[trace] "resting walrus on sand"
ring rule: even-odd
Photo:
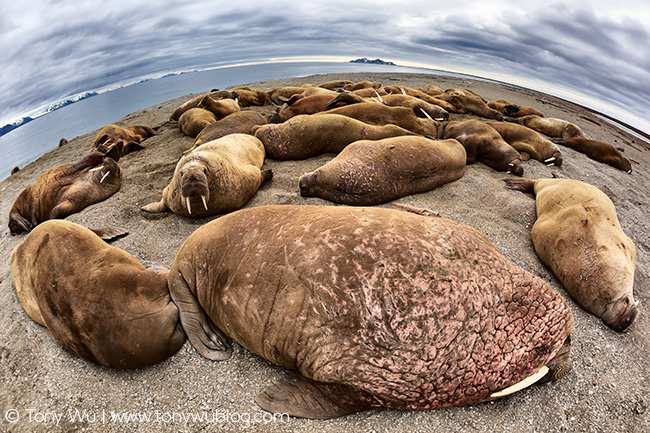
[[[186,338],[179,322],[178,309],[171,301],[167,285],[167,271],[159,272],[148,270],[133,256],[118,248],[109,245],[88,229],[69,221],[51,220],[39,225],[13,250],[10,260],[11,277],[21,304],[29,316],[36,322],[46,327],[64,348],[78,356],[106,367],[118,369],[133,369],[153,364],[168,358],[180,348]]]
[[[506,187],[536,194],[537,220],[533,226],[531,234],[535,249],[542,262],[548,266],[562,283],[573,299],[589,312],[601,318],[611,328],[620,332],[629,327],[636,318],[638,301],[634,300],[633,291],[634,275],[636,264],[636,249],[631,239],[625,235],[619,223],[614,205],[608,197],[596,187],[580,181],[568,179],[540,179],[535,181],[527,179],[505,179]]]
[[[292,377],[267,389],[255,399],[265,410],[304,417],[332,418],[376,407],[404,409],[429,409],[490,401],[539,380],[559,379],[568,373],[573,316],[564,299],[541,280],[507,260],[483,234],[463,223],[384,208],[284,205],[251,207],[221,217],[197,229],[177,251],[168,277],[172,300],[179,306],[181,321],[192,345],[202,355],[213,360],[227,359],[231,354],[228,337],[267,360],[295,371]]]

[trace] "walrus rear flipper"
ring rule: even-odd
[[[358,392],[345,385],[320,383],[308,379],[297,372],[294,372],[287,377],[282,379],[266,389],[254,398],[257,404],[267,411],[274,413],[286,413],[291,416],[307,418],[328,419],[347,415],[366,410],[374,407],[368,399],[357,398]]]
[[[524,178],[509,178],[507,179],[503,179],[506,185],[506,188],[520,191],[530,193],[534,193],[534,181]]]
[[[128,234],[128,231],[117,227],[109,226],[104,228],[96,229],[89,229],[93,232],[100,237],[100,238],[108,243],[115,240]]]
[[[29,232],[33,229],[34,225],[27,219],[22,216],[19,212],[14,209],[12,209],[10,213],[9,223],[8,224],[11,234],[14,235]]]
[[[129,142],[123,145],[122,151],[122,155],[126,155],[126,154],[144,149],[143,145],[142,147],[138,142],[133,141],[129,141]]]

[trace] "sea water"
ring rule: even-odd
[[[375,64],[316,62],[303,62],[299,63],[277,63],[230,67],[172,75],[157,79],[147,81],[99,94],[63,107],[33,120],[0,137],[0,180],[8,177],[14,166],[23,167],[44,154],[56,148],[61,138],[72,139],[80,135],[94,131],[114,122],[131,113],[187,94],[207,92],[214,88],[223,89],[233,86],[265,80],[331,73],[364,72],[400,73],[433,73],[440,75],[461,76],[453,73],[416,68]]]

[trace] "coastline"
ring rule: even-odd
[[[466,223],[484,233],[508,259],[544,280],[566,298],[575,318],[572,354],[574,368],[568,376],[555,383],[533,387],[498,401],[470,406],[417,412],[377,409],[333,420],[309,420],[292,418],[287,422],[251,423],[249,431],[353,432],[368,431],[412,432],[519,431],[559,432],[564,431],[640,432],[650,430],[650,400],[646,383],[650,378],[650,320],[646,310],[650,302],[650,243],[648,236],[650,197],[650,146],[579,105],[527,89],[492,82],[422,73],[345,73],[267,80],[245,85],[266,90],[290,84],[314,83],[337,79],[364,80],[418,87],[434,84],[444,88],[470,88],[489,100],[500,98],[539,109],[548,117],[557,117],[576,123],[590,136],[624,149],[624,155],[634,163],[631,176],[563,146],[564,166],[551,168],[532,160],[524,162],[525,178],[558,177],[583,180],[602,189],[614,202],[622,228],[638,248],[634,290],[642,310],[635,324],[625,334],[616,334],[570,299],[562,286],[536,256],[529,234],[535,219],[535,201],[530,195],[504,189],[502,179],[509,177],[479,163],[471,164],[461,179],[428,192],[399,199],[400,203],[433,210],[442,216]],[[9,255],[25,236],[10,236],[7,224],[9,210],[20,191],[50,167],[82,158],[96,135],[96,131],[75,138],[0,182],[2,232],[0,236],[0,375],[3,389],[0,410],[16,409],[24,418],[13,424],[0,419],[0,430],[23,431],[136,431],[140,432],[213,430],[238,431],[245,426],[231,418],[213,423],[192,423],[156,421],[127,423],[95,420],[79,422],[64,418],[59,426],[26,420],[27,408],[62,413],[77,409],[96,414],[113,412],[166,413],[261,413],[252,398],[284,374],[284,370],[261,359],[236,344],[232,359],[215,363],[202,358],[187,341],[173,357],[151,367],[132,371],[114,371],[97,366],[65,352],[44,328],[31,321],[18,302],[9,272]],[[160,265],[169,269],[175,251],[196,228],[214,218],[193,221],[175,215],[151,216],[141,213],[137,207],[159,199],[182,152],[191,146],[192,139],[182,135],[175,126],[163,126],[174,109],[193,95],[186,95],[131,114],[116,122],[121,125],[142,124],[160,128],[157,135],[143,142],[144,149],[119,160],[124,173],[123,188],[112,197],[67,218],[87,227],[120,226],[130,233],[112,244],[129,252],[146,266]],[[317,198],[301,198],[297,182],[299,176],[328,162],[334,155],[323,155],[302,161],[265,161],[263,168],[273,169],[274,179],[263,185],[246,207],[274,204],[333,204]],[[252,107],[265,114],[271,107]]]

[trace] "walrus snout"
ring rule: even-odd
[[[633,323],[638,315],[638,301],[634,300],[632,295],[630,294],[607,305],[606,310],[601,319],[612,329],[617,332],[623,332]],[[618,315],[617,312],[621,312]]]
[[[524,172],[524,170],[520,159],[515,159],[508,165],[507,172],[510,173],[514,174],[518,176],[522,176]]]
[[[317,173],[313,172],[311,173],[307,173],[302,176],[299,181],[299,185],[300,191],[301,196],[305,197],[314,196],[311,190],[311,186],[315,184],[317,180]]]

